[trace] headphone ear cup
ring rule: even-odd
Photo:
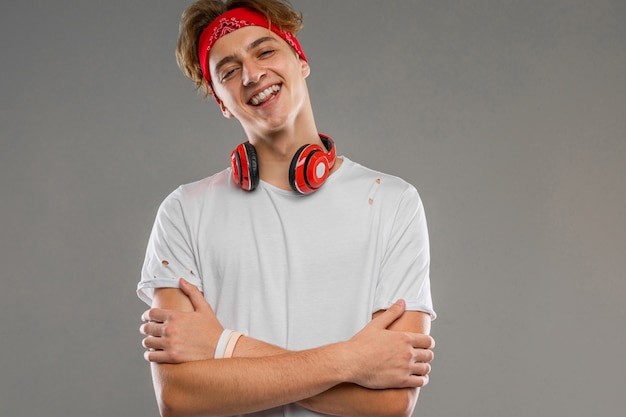
[[[309,145],[304,145],[298,149],[294,155],[291,161],[289,171],[289,182],[292,189],[296,192],[302,194],[304,193],[300,191],[297,182],[301,182],[301,178],[297,178],[298,169],[298,165],[300,162],[300,156],[304,149]]]
[[[242,181],[241,168],[242,170],[241,163],[241,152],[244,151],[245,153],[245,147],[242,151],[243,145],[244,144],[240,144],[232,151],[230,156],[232,173],[233,181],[239,186],[241,186]]]
[[[298,149],[291,161],[289,173],[289,182],[293,190],[301,194],[309,194],[317,190],[324,182],[328,176],[330,169],[328,159],[320,146],[308,144],[310,145],[304,145]]]
[[[253,145],[248,142],[244,142],[232,151],[231,156],[231,163],[233,179],[241,188],[247,191],[253,191],[258,185],[259,181],[258,162],[256,150]]]
[[[305,168],[305,176],[307,184],[313,189],[317,189],[323,185],[329,175],[330,169],[329,161],[326,152],[325,154],[321,148],[318,150],[314,150],[309,156]]]

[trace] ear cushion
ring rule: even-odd
[[[321,140],[322,141],[327,153],[326,154],[328,160],[329,168],[332,169],[335,163],[336,157],[336,148],[333,139],[326,135],[320,133],[319,135]]]
[[[237,147],[231,154],[231,163],[233,179],[241,188],[247,191],[253,191],[258,185],[259,181],[258,162],[256,150],[253,145],[248,142],[245,142],[237,146]]]

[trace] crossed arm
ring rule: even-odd
[[[181,279],[181,289],[161,289],[156,291],[152,308],[144,313],[141,332],[147,336],[143,341],[146,359],[151,362],[155,390],[162,416],[225,415],[242,414],[263,410],[290,403],[296,403],[313,411],[336,416],[409,416],[414,408],[419,388],[427,384],[434,342],[428,334],[430,329],[430,318],[425,313],[405,312],[403,303],[399,302],[386,311],[375,314],[373,320],[350,340],[304,351],[292,352],[250,337],[241,337],[231,359],[212,359],[216,342],[223,328],[198,289]]]

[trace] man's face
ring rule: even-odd
[[[234,117],[238,119],[249,136],[259,136],[279,130],[294,122],[308,97],[305,80],[309,73],[309,67],[284,40],[269,30],[261,27],[249,26],[235,31],[219,39],[212,48],[209,55],[209,67],[215,93],[221,102],[224,115],[229,118]]]

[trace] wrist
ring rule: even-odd
[[[354,383],[357,378],[358,366],[355,366],[356,363],[355,352],[351,347],[349,342],[339,342],[326,347],[329,349],[329,364],[334,375],[337,375],[338,379],[337,383]]]

